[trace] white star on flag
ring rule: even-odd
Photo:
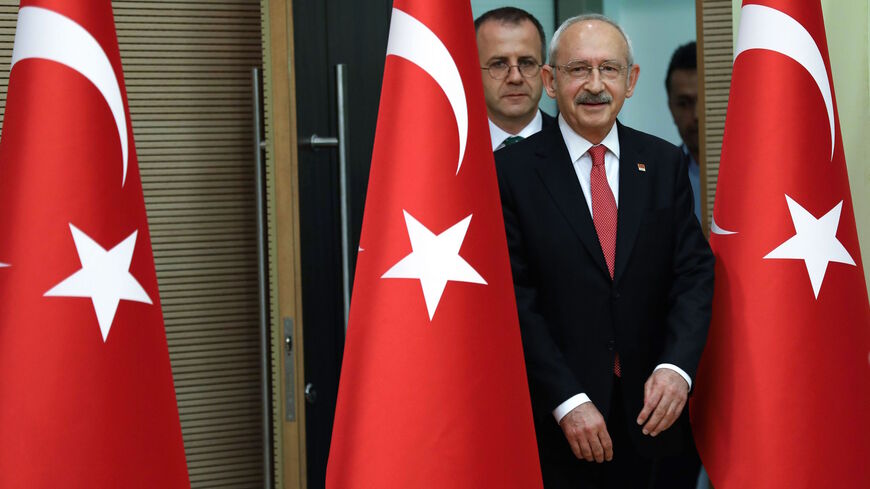
[[[45,293],[44,296],[90,298],[93,304],[104,342],[109,334],[120,300],[126,300],[152,304],[151,300],[141,285],[129,272],[138,231],[135,231],[108,252],[90,237],[70,223],[70,227],[82,268]]]
[[[766,255],[764,259],[795,259],[804,260],[816,300],[821,288],[828,264],[834,262],[847,264],[855,266],[855,262],[842,244],[836,237],[839,224],[843,201],[839,203],[822,217],[817,219],[787,195],[785,195],[795,230],[796,234]]]
[[[407,212],[403,210],[408,233],[413,251],[398,262],[380,278],[419,279],[423,292],[430,320],[433,318],[444,290],[448,281],[473,283],[486,285],[488,283],[458,254],[463,242],[472,216],[470,215],[437,236],[428,229]]]

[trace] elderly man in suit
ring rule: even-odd
[[[632,95],[639,73],[627,36],[617,24],[602,15],[584,15],[567,20],[556,32],[550,46],[550,65],[543,67],[543,81],[548,95],[556,99],[560,113],[557,124],[496,154],[496,162],[545,488],[644,488],[652,485],[659,459],[680,453],[691,435],[685,407],[709,325],[713,287],[713,258],[693,211],[693,198],[684,159],[676,146],[618,123],[617,116],[626,98]]]

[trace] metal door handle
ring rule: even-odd
[[[304,390],[304,394],[307,402],[313,405],[316,401],[317,397],[317,393],[312,383],[308,382],[306,385]]]
[[[337,147],[338,153],[340,200],[341,241],[343,298],[345,328],[346,330],[349,313],[351,289],[350,263],[349,222],[348,167],[347,158],[347,126],[348,120],[346,99],[346,64],[337,64],[335,68],[336,78],[336,90],[337,128],[338,132],[337,137],[323,137],[315,134],[299,140],[299,146],[315,150],[322,147]]]
[[[285,407],[285,420],[289,422],[296,422],[296,390],[294,342],[293,340],[294,330],[294,323],[292,318],[286,317],[283,318],[284,336],[284,389],[285,395],[284,399]]]
[[[259,310],[260,340],[260,354],[262,418],[262,442],[264,454],[263,476],[265,489],[271,489],[272,485],[271,425],[270,421],[271,411],[270,380],[268,329],[267,278],[268,272],[266,262],[267,251],[265,238],[266,230],[265,217],[266,211],[263,193],[264,185],[264,174],[263,155],[266,145],[265,140],[261,139],[262,129],[261,125],[260,88],[259,68],[254,67],[252,71],[252,101],[254,126],[253,131],[253,146],[255,169],[255,186],[257,239]]]
[[[306,138],[302,138],[298,144],[303,147],[308,147],[313,150],[323,147],[337,147],[339,144],[339,138],[333,137],[322,137],[312,133],[312,136]]]

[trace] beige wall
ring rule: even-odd
[[[870,284],[868,265],[870,261],[870,137],[870,58],[868,34],[870,30],[870,12],[867,1],[822,0],[835,92],[838,103],[839,119],[846,157],[864,267],[865,281]]]
[[[868,265],[870,261],[870,136],[870,58],[870,9],[866,1],[821,0],[826,27],[826,32],[839,117],[861,250],[865,280],[870,289],[870,275]],[[741,0],[733,0],[735,39],[741,4]]]

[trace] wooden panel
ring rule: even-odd
[[[296,101],[293,32],[294,20],[291,0],[262,0],[264,40],[264,102],[267,167],[267,191],[269,232],[270,294],[272,341],[273,438],[275,459],[275,487],[285,489],[300,489],[308,487],[306,468],[306,416],[304,400],[304,344],[302,315],[299,189],[299,165],[297,148]],[[284,350],[284,320],[293,321],[293,341],[295,354],[291,357]],[[290,394],[294,399],[295,420],[288,420],[285,400]],[[284,378],[288,369],[294,372],[293,379]],[[288,384],[295,387],[295,393],[286,392]],[[292,359],[293,365],[285,364]]]
[[[701,170],[702,192],[701,190],[704,229],[708,232],[712,218],[713,206],[720,159],[733,60],[732,0],[699,0],[697,10],[698,19],[699,77],[702,81],[702,88],[699,100],[703,116],[700,121],[700,150],[702,162]]]
[[[263,488],[262,404],[260,394],[260,348],[259,344],[255,213],[252,145],[251,68],[261,64],[260,4],[259,0],[117,1],[113,5],[151,234],[190,477],[193,488]],[[0,111],[4,110],[18,0],[0,0]]]
[[[2,121],[5,116],[5,111],[9,72],[15,31],[15,24],[17,19],[18,7],[19,2],[16,0],[0,0],[0,128],[2,128]]]
[[[255,212],[251,133],[252,121],[250,68],[261,65],[259,1],[253,0],[167,1],[113,1],[127,90],[153,244],[189,470],[193,487],[263,487],[262,419],[261,414]]]

